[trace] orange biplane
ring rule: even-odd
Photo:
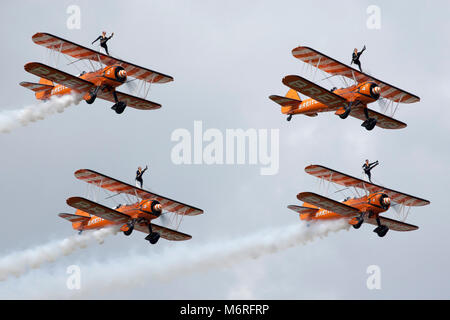
[[[300,201],[304,201],[303,206],[289,205],[288,208],[298,213],[301,220],[346,219],[356,230],[365,222],[377,226],[373,231],[381,237],[385,236],[389,229],[397,231],[410,231],[418,229],[418,227],[404,222],[379,216],[388,210],[391,206],[400,206],[400,210],[404,212],[406,207],[408,207],[405,217],[405,220],[411,206],[423,206],[431,203],[426,200],[380,186],[342,173],[319,165],[310,165],[304,169],[309,174],[314,176],[324,181],[328,181],[349,188],[353,188],[358,196],[353,198],[349,197],[340,202],[331,199],[311,192],[303,192],[298,194],[297,197]],[[356,189],[363,190],[366,194],[362,197]]]
[[[268,97],[281,106],[281,113],[288,115],[287,120],[290,121],[293,115],[299,114],[314,117],[323,112],[334,112],[342,119],[346,119],[349,115],[363,121],[362,126],[368,130],[372,130],[376,126],[386,129],[400,129],[406,127],[405,123],[392,118],[400,103],[412,103],[420,101],[419,97],[375,78],[350,67],[311,48],[301,46],[292,50],[293,55],[307,64],[334,76],[341,76],[344,83],[348,84],[345,79],[353,80],[355,84],[344,88],[328,90],[306,79],[296,75],[289,75],[283,78],[282,82],[290,88],[285,97],[274,95]],[[380,99],[388,99],[386,110],[392,110],[391,116],[369,109],[367,105]],[[302,101],[297,93],[299,92],[311,98]]]
[[[104,54],[50,34],[46,33],[37,33],[31,38],[34,42],[60,54],[61,53],[76,59],[74,62],[83,61],[89,62],[93,72],[83,72],[77,77],[44,64],[35,62],[27,63],[24,68],[28,72],[40,77],[39,83],[21,82],[20,85],[33,91],[38,100],[47,100],[54,96],[60,96],[73,93],[80,94],[88,104],[92,104],[97,97],[114,103],[112,109],[121,114],[127,106],[137,109],[144,110],[158,109],[162,105],[144,99],[147,96],[151,83],[164,83],[173,81],[172,77],[155,71],[138,66]],[[120,92],[115,89],[127,82],[127,76],[142,81],[140,89],[146,94],[143,98]],[[95,63],[98,63],[100,68],[96,70]]]
[[[152,220],[157,219],[167,213],[172,213],[177,216],[195,216],[203,213],[203,210],[191,206],[156,194],[133,186],[94,171],[85,169],[82,169],[75,172],[76,178],[98,187],[117,194],[137,197],[140,201],[127,205],[119,205],[112,209],[87,199],[80,197],[72,197],[66,200],[67,204],[77,210],[75,214],[60,213],[59,216],[71,222],[73,229],[78,230],[81,234],[82,230],[99,229],[114,225],[120,226],[120,230],[128,237],[134,229],[149,234],[146,238],[151,244],[155,244],[161,237],[167,240],[177,241],[188,240],[192,238],[191,236],[172,229],[154,224]]]

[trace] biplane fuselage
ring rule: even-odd
[[[161,215],[161,205],[158,201],[150,200],[143,200],[134,204],[126,205],[122,205],[114,210],[127,215],[136,220],[142,219],[145,220],[150,221],[157,218]],[[90,220],[82,222],[74,222],[72,225],[73,229],[78,230],[82,230],[99,229],[110,226],[119,224],[102,218],[94,215],[90,215],[82,210],[77,210],[75,214],[82,216],[90,217]],[[128,229],[126,225],[123,225],[121,229],[122,231],[126,231]]]
[[[358,103],[364,106],[373,102],[377,101],[380,96],[379,93],[379,87],[374,81],[366,81],[346,88],[342,88],[334,90],[333,93],[342,97],[352,104]],[[307,114],[313,115],[317,113],[337,110],[344,111],[344,107],[340,106],[333,107],[333,106],[322,103],[312,98],[308,98],[301,102],[298,108],[295,108],[290,106],[282,107],[282,114]],[[310,89],[314,91],[314,88]]]
[[[107,66],[99,70],[92,72],[87,72],[78,77],[82,79],[90,82],[96,87],[102,88],[102,91],[111,91],[123,84],[126,81],[127,77],[126,71],[119,65],[110,65],[112,66]],[[61,96],[74,93],[74,90],[66,86],[58,84],[54,86],[52,90],[42,91],[36,92],[35,96],[39,100],[47,100],[54,96]],[[49,73],[46,77],[47,79],[41,78],[40,83],[45,84],[49,84],[51,79],[57,83],[59,78],[59,74],[53,74]],[[92,97],[90,92],[87,92],[83,97],[84,100],[90,100]]]
[[[388,210],[390,206],[390,198],[385,194],[381,192],[377,192],[358,198],[351,198],[342,202],[342,203],[357,209],[362,213],[367,214],[374,216],[378,215]],[[306,202],[304,202],[302,206],[316,209],[320,209],[314,213],[306,213],[300,214],[300,220],[324,220],[348,218],[341,215],[332,211],[317,207]],[[355,220],[349,220],[349,224],[354,224]]]

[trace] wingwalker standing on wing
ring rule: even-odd
[[[107,45],[107,41],[111,39],[113,37],[114,33],[112,33],[110,37],[106,37],[106,33],[104,30],[101,35],[95,40],[91,43],[94,44],[96,41],[100,40],[100,46],[104,49],[107,54],[108,56],[109,54]]]
[[[369,180],[372,184],[371,177],[371,170],[376,166],[379,164],[378,160],[374,162],[371,163],[370,164],[368,159],[366,159],[366,160],[362,167],[364,171],[364,172],[368,177]]]
[[[143,181],[142,177],[144,173],[148,168],[148,166],[144,167],[146,168],[142,170],[142,167],[139,166],[137,171],[136,172],[136,179],[135,177],[136,182],[136,186],[137,188],[139,183],[139,186],[142,190],[143,185]]]
[[[358,52],[357,48],[354,49],[354,51],[352,55],[352,59],[351,64],[354,63],[357,65],[358,65],[360,71],[362,72],[361,65],[359,59],[362,53],[366,50],[366,46],[364,46],[362,50],[363,51]]]

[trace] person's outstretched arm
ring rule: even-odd
[[[92,44],[93,44],[100,39],[101,39],[101,37],[100,35],[97,39],[92,42]]]

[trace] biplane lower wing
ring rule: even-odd
[[[118,224],[127,222],[130,220],[130,216],[127,215],[97,203],[81,197],[72,197],[66,200],[68,205],[74,208],[78,209],[82,211],[101,218]]]
[[[20,85],[35,92],[37,92],[51,90],[55,87],[51,85],[37,83],[25,82],[20,82]]]
[[[321,53],[321,52],[305,46],[300,46],[292,50],[293,56],[308,64],[332,75],[338,75],[346,77],[357,82],[372,81],[376,82],[381,87],[381,96],[392,101],[402,103],[412,103],[420,101],[419,97],[406,91],[389,84],[357,70]]]
[[[88,92],[95,85],[90,82],[62,71],[56,69],[41,63],[33,62],[25,64],[24,68],[26,71],[37,76],[65,86],[81,93]]]
[[[59,213],[58,216],[73,223],[78,222],[86,222],[90,220],[90,217],[82,216],[74,214],[63,213]]]
[[[158,225],[151,223],[152,229],[153,232],[158,232],[162,238],[163,238],[170,241],[183,241],[188,240],[192,238],[190,235]],[[149,230],[147,225],[142,223],[140,224],[136,224],[134,229],[148,234]]]
[[[320,210],[316,208],[305,207],[294,205],[289,205],[288,208],[299,214],[313,214],[315,213]]]
[[[54,51],[68,55],[76,59],[86,59],[102,63],[106,65],[110,65],[117,64],[123,67],[126,71],[128,76],[132,77],[151,83],[164,83],[173,81],[173,77],[145,68],[136,65],[104,54],[53,35],[46,33],[36,33],[32,38],[33,42]]]
[[[325,197],[314,193],[308,192],[298,193],[297,198],[301,201],[303,201],[323,209],[345,216],[353,216],[361,213],[359,210],[355,208]]]
[[[81,169],[75,172],[75,176],[76,178],[115,193],[123,193],[138,197],[142,199],[150,199],[159,201],[163,207],[164,210],[178,214],[192,216],[202,214],[203,210],[156,194],[136,187],[118,180],[88,169]]]
[[[414,225],[408,224],[404,222],[399,221],[379,216],[380,221],[381,225],[383,225],[387,226],[390,230],[399,231],[411,231],[419,229],[419,227]],[[364,218],[364,222],[367,223],[374,225],[378,225],[375,218]]]
[[[137,97],[124,93],[116,91],[117,99],[122,102],[126,102],[127,106],[137,109],[142,110],[150,110],[157,109],[161,108],[161,105],[157,103]],[[110,91],[107,92],[101,91],[98,95],[99,98],[115,103],[115,99],[112,92]]]
[[[385,192],[395,203],[400,203],[406,206],[422,206],[430,204],[430,201],[413,196],[377,185],[331,169],[320,165],[311,165],[304,168],[307,173],[316,177],[322,179],[347,187],[353,187],[358,188],[372,192]]]
[[[377,126],[384,129],[399,129],[406,128],[407,124],[395,119],[375,111],[368,108],[367,109],[370,118],[374,118],[377,119],[376,127]],[[365,122],[366,118],[364,111],[364,107],[353,107],[350,113],[350,116],[354,117]]]
[[[348,104],[348,101],[344,98],[308,80],[296,75],[289,75],[284,77],[282,81],[286,86],[303,94],[327,106],[332,110],[335,110]]]

